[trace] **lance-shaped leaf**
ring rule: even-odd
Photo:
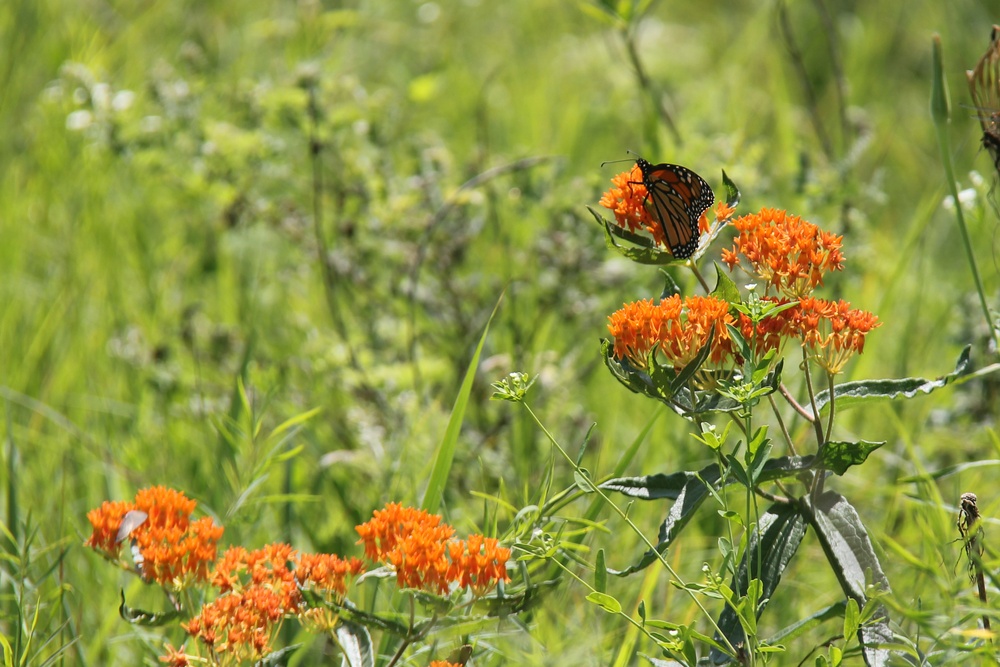
[[[670,499],[675,501],[659,529],[656,549],[646,551],[638,562],[622,570],[608,569],[609,573],[619,576],[625,576],[644,569],[657,560],[659,555],[665,552],[673,540],[688,523],[708,495],[707,483],[719,488],[719,468],[715,465],[710,465],[697,472],[684,472],[612,479],[600,484],[601,489],[619,492],[630,497],[647,500]],[[782,457],[769,460],[763,465],[757,478],[759,483],[790,477],[812,468],[814,464],[814,456],[801,457]],[[730,484],[735,481],[729,478],[725,484]]]
[[[967,346],[962,352],[956,364],[955,371],[933,380],[922,378],[912,378],[869,380],[843,383],[833,388],[837,411],[868,402],[904,398],[911,398],[919,394],[928,394],[958,380],[968,369],[970,362],[970,352],[971,346]],[[818,393],[816,397],[817,408],[822,412],[830,401],[829,389]],[[809,405],[804,407],[811,413]],[[999,365],[993,370],[1000,370]]]
[[[119,612],[120,616],[130,624],[149,627],[161,626],[179,617],[181,612],[174,610],[170,610],[163,612],[152,612],[131,608],[126,604],[124,590],[120,591],[121,601]]]
[[[724,170],[722,172],[723,182],[727,192],[726,204],[731,208],[736,208],[740,201],[741,195],[739,190],[734,181],[731,180]]]
[[[616,478],[608,480],[599,485],[600,489],[615,491],[631,497],[647,500],[666,499],[676,499],[687,484],[700,478],[712,482],[718,479],[718,467],[713,464],[702,469],[696,473],[688,471],[669,474],[660,473],[652,475]],[[758,477],[758,482],[768,482],[793,476],[813,468],[815,461],[813,455],[798,457],[780,457],[768,460],[763,466]]]
[[[696,357],[677,374],[670,365],[661,365],[655,362],[654,355],[650,355],[648,371],[636,368],[626,359],[620,359],[614,355],[614,345],[610,340],[602,339],[602,353],[606,365],[616,379],[632,391],[661,401],[682,414],[684,410],[679,408],[671,399],[675,394],[683,389],[685,385],[707,359],[711,351],[711,337],[708,342],[703,346]]]
[[[301,643],[291,645],[267,654],[254,663],[254,667],[286,667],[290,662],[294,654],[302,647]]]
[[[761,516],[759,524],[752,534],[749,545],[746,549],[731,588],[741,597],[746,596],[750,581],[758,578],[762,584],[761,602],[756,609],[756,618],[760,616],[773,594],[787,565],[797,550],[805,533],[806,522],[798,506],[786,503],[775,503]],[[743,627],[733,608],[727,605],[719,618],[718,625],[731,646],[746,645],[746,636]],[[731,658],[713,647],[711,657],[712,664],[723,664]]]
[[[661,293],[660,298],[661,301],[670,297],[681,294],[681,289],[670,273],[664,269],[659,269],[664,279],[664,287]]]
[[[342,651],[342,667],[374,667],[375,663],[371,637],[366,627],[363,625],[341,619],[335,630],[336,640]]]
[[[801,500],[802,511],[815,531],[830,565],[847,596],[855,599],[862,608],[866,601],[866,576],[870,577],[870,583],[885,591],[889,591],[889,585],[865,528],[854,507],[841,495],[828,490],[814,501],[809,496]],[[869,667],[887,665],[891,651],[879,647],[893,640],[888,624],[888,617],[884,608],[879,608],[873,621],[862,626],[858,633],[864,659]]]
[[[712,296],[725,301],[730,304],[736,303],[740,303],[741,297],[739,290],[736,284],[724,271],[720,265],[716,262],[715,266],[716,272],[716,287],[711,293]]]
[[[849,467],[863,463],[870,453],[884,445],[885,441],[873,442],[863,440],[858,442],[847,442],[835,441],[827,442],[823,447],[820,455],[823,467],[833,471],[838,475],[843,475]]]
[[[601,339],[601,349],[605,364],[614,377],[631,391],[653,398],[663,398],[657,392],[654,384],[648,373],[634,367],[625,359],[620,359],[614,355],[613,343],[606,339]]]
[[[781,642],[787,642],[793,640],[823,623],[828,621],[845,618],[846,601],[841,600],[779,631],[767,639],[766,643],[773,646]]]
[[[645,265],[664,265],[672,263],[682,263],[688,261],[675,259],[671,254],[662,250],[653,242],[651,238],[628,231],[607,220],[592,208],[588,206],[587,208],[598,222],[604,227],[606,246],[634,262]],[[619,238],[634,244],[639,247],[628,247],[620,245],[615,241],[615,237]]]
[[[708,466],[698,473],[680,473],[689,476],[680,490],[665,520],[661,523],[655,548],[644,553],[639,562],[622,570],[608,569],[609,573],[619,576],[626,576],[645,568],[657,560],[659,555],[663,554],[672,542],[675,536],[685,527],[708,494],[707,484],[715,484],[719,477],[718,466]],[[703,475],[700,480],[698,474]]]

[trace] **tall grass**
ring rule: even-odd
[[[245,545],[287,539],[302,547],[344,552],[354,547],[353,527],[388,500],[418,504],[481,333],[502,290],[508,290],[484,343],[439,509],[462,530],[482,524],[484,493],[518,508],[532,501],[551,468],[559,489],[573,478],[526,416],[488,400],[491,382],[515,369],[539,376],[532,407],[561,443],[581,444],[596,421],[582,463],[597,479],[644,433],[627,472],[645,474],[707,463],[679,420],[653,420],[658,408],[632,397],[601,368],[599,344],[609,314],[624,301],[660,294],[662,282],[609,254],[588,213],[613,172],[598,165],[632,151],[697,169],[719,189],[722,167],[741,185],[744,211],[778,203],[843,234],[853,271],[828,285],[835,294],[873,310],[885,322],[848,374],[859,377],[939,376],[969,343],[977,366],[993,359],[953,218],[943,206],[944,176],[929,112],[932,31],[941,34],[950,89],[957,103],[995,20],[986,4],[826,3],[657,3],[630,27],[616,23],[599,7],[554,2],[364,3],[335,7],[316,2],[112,4],[16,0],[0,4],[0,368],[4,547],[0,632],[26,664],[152,664],[159,639],[118,619],[119,588],[138,598],[149,594],[81,548],[88,509],[155,483],[183,489]],[[996,381],[985,379],[901,405],[884,404],[842,415],[839,428],[889,443],[864,468],[841,479],[880,546],[899,604],[929,610],[933,620],[899,617],[901,631],[946,631],[976,600],[956,562],[954,515],[962,492],[978,492],[990,550],[993,467],[948,468],[998,457]],[[515,664],[609,664],[627,630],[579,602],[583,593],[566,585],[545,598],[525,629],[498,632],[496,662]],[[997,218],[989,158],[979,149],[978,111],[956,103],[950,141],[959,187],[976,189],[965,217],[991,307],[997,308]],[[800,568],[772,608],[774,630],[837,600],[828,574]],[[661,612],[687,618],[694,612],[664,579],[611,581],[618,598],[656,600]],[[705,515],[689,541],[667,555],[673,567],[693,578],[712,553],[719,519]],[[616,541],[607,565],[621,568],[643,548],[606,509],[598,515]],[[314,410],[318,411],[275,450],[258,436]],[[635,507],[629,519],[654,531],[662,508]],[[321,229],[315,230],[314,170],[323,171]],[[640,58],[650,83],[645,89],[631,67],[629,49]],[[817,632],[790,654],[803,656],[824,637]],[[669,111],[682,143],[663,125],[661,105]],[[310,139],[321,147],[319,165],[311,160]],[[586,547],[608,546],[598,533]],[[513,520],[498,504],[497,522]]]

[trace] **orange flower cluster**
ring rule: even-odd
[[[876,316],[863,310],[850,310],[850,303],[843,301],[832,302],[809,297],[800,300],[798,307],[787,311],[792,316],[787,326],[790,332],[802,339],[803,345],[812,349],[817,363],[832,376],[840,372],[853,353],[862,354],[867,333],[881,325]]]
[[[726,301],[712,297],[692,296],[682,300],[677,294],[655,304],[649,299],[626,304],[609,317],[609,330],[614,338],[614,353],[619,358],[626,358],[637,368],[646,368],[649,353],[658,348],[678,371],[690,363],[707,343],[714,327],[710,357],[713,364],[721,364],[734,353],[726,325],[735,323]]]
[[[139,552],[140,557],[136,559],[136,567],[145,580],[152,581],[179,591],[194,582],[207,580],[210,568],[217,555],[217,544],[224,530],[207,517],[191,522],[190,517],[197,503],[178,491],[159,486],[138,491],[133,502],[104,502],[101,507],[88,513],[87,517],[93,527],[93,532],[85,544],[129,568],[128,564],[120,560],[121,547],[127,537]],[[119,535],[128,512],[145,513],[145,518],[124,535]]]
[[[463,588],[468,587],[477,596],[483,595],[499,581],[509,581],[505,565],[510,556],[510,550],[499,546],[496,539],[473,534],[467,541],[453,540],[454,528],[441,522],[441,516],[395,503],[388,503],[384,509],[375,511],[370,521],[356,527],[369,559],[391,565],[395,570],[399,587],[421,589],[443,595],[449,592],[453,584]]]
[[[732,249],[723,251],[722,258],[731,270],[740,262],[740,253],[746,258],[757,275],[781,294],[794,300],[809,295],[815,287],[821,284],[825,272],[842,269],[843,256],[840,250],[843,237],[820,230],[817,226],[783,210],[762,208],[759,213],[742,216],[732,223],[739,233]]]
[[[180,648],[175,648],[168,642],[165,646],[167,653],[159,658],[159,661],[165,663],[171,667],[188,667],[192,664],[190,656],[184,653],[184,648],[183,644]]]
[[[344,560],[333,554],[298,554],[290,545],[275,543],[251,552],[239,546],[229,548],[217,564],[212,581],[222,594],[212,602],[203,607],[200,614],[182,626],[216,652],[233,654],[239,660],[258,659],[271,651],[271,641],[284,617],[304,614],[312,623],[325,622],[325,627],[332,627],[336,618],[324,618],[325,610],[306,609],[300,589],[309,587],[332,595],[333,601],[340,602],[346,593],[348,576],[363,573],[363,563],[357,559]]]
[[[618,226],[631,232],[642,229],[650,233],[657,244],[666,246],[666,240],[662,226],[652,215],[647,206],[647,190],[644,184],[642,171],[636,163],[630,171],[618,174],[611,179],[613,186],[601,196],[599,204],[613,212]],[[735,209],[720,201],[716,207],[716,219],[721,221],[729,218]],[[699,230],[702,234],[710,230],[710,223],[703,213],[699,220]]]
[[[462,667],[461,663],[452,663],[447,661],[440,660],[436,661],[432,661],[427,667]]]
[[[460,587],[469,588],[476,597],[481,597],[500,580],[507,581],[506,562],[510,555],[510,550],[500,547],[497,539],[475,534],[469,537],[467,541],[451,541],[448,546],[451,563],[448,573],[448,578],[453,581],[457,581]]]
[[[612,178],[613,187],[604,193],[599,201],[600,205],[612,211],[619,226],[633,232],[642,228],[652,233],[657,243],[664,243],[665,239],[659,224],[654,221],[645,204],[648,192],[643,182],[642,171],[636,163],[630,171],[618,174]]]

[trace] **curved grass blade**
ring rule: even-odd
[[[422,509],[432,514],[438,512],[452,464],[460,430],[468,402],[481,353],[492,321],[498,310],[503,298],[503,292],[497,302],[484,329],[465,375],[449,419],[445,434],[435,453],[433,467],[421,505]]]

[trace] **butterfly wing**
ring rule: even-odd
[[[714,194],[708,183],[696,173],[682,166],[667,163],[652,165],[642,158],[636,161],[643,175],[643,183],[647,189],[648,199],[652,201],[652,213],[661,225],[671,254],[680,259],[690,258],[697,248],[699,240],[699,221],[702,214],[715,200]]]

